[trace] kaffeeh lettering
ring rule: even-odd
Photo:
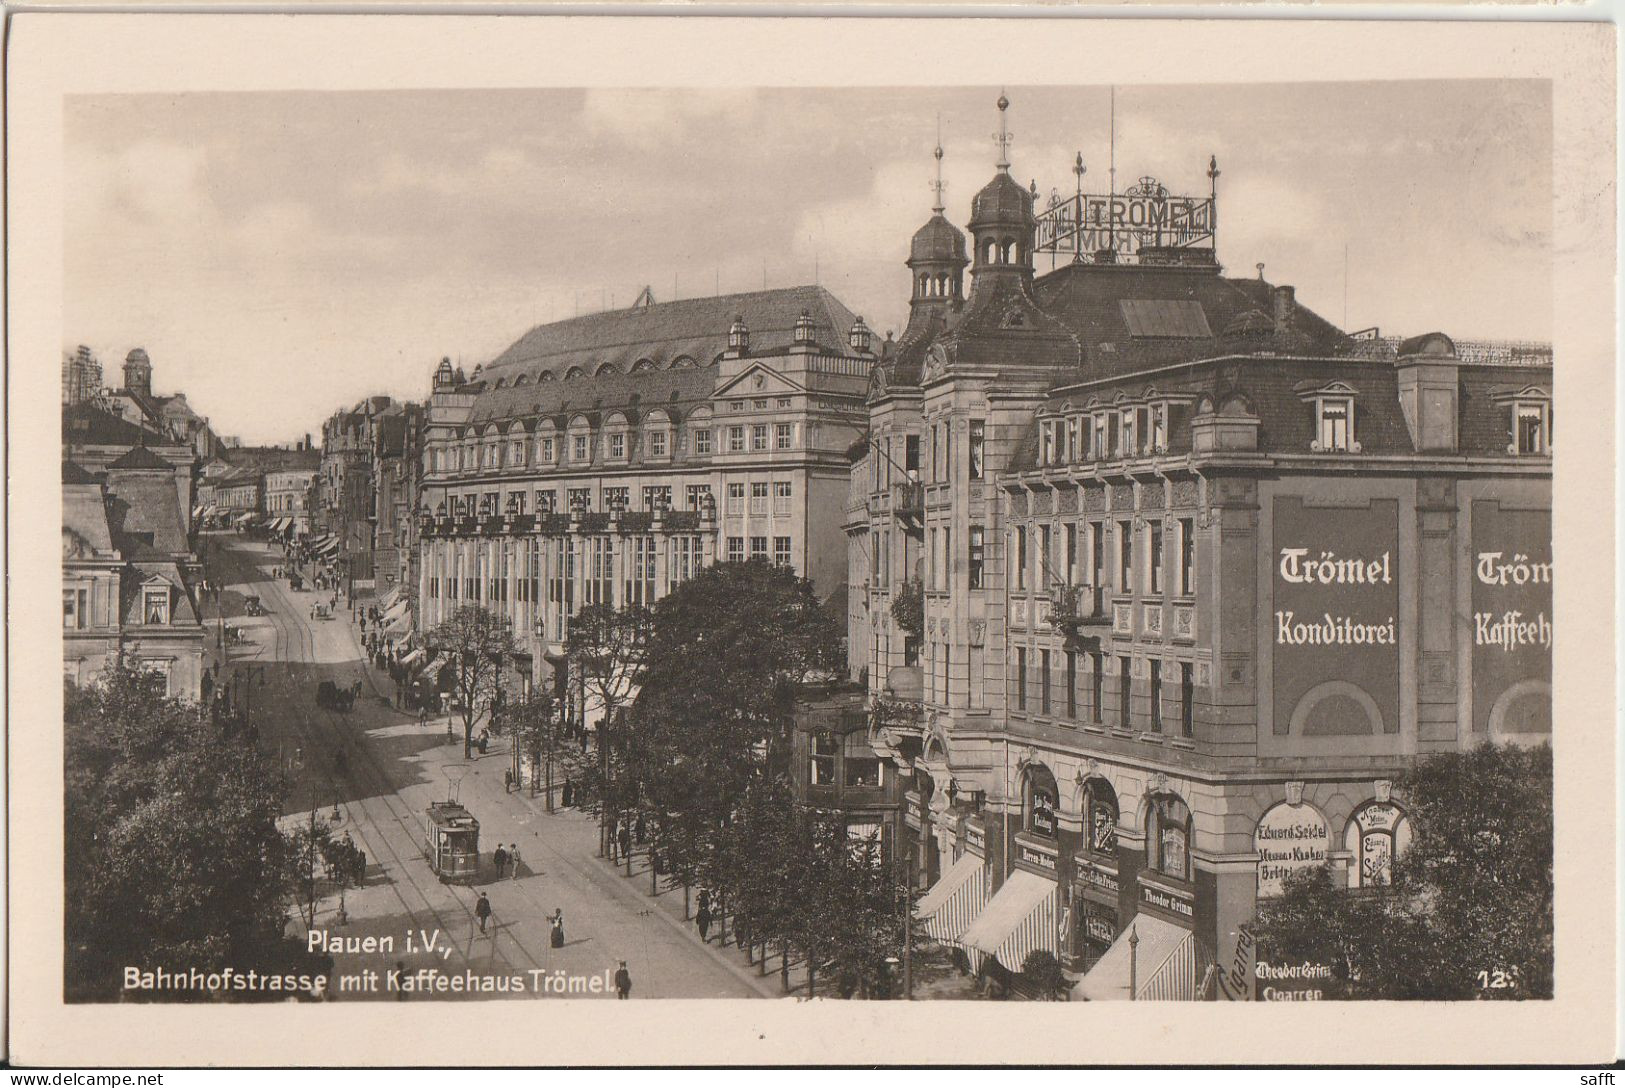
[[[1543,612],[1537,614],[1533,619],[1525,620],[1521,612],[1512,609],[1498,616],[1490,612],[1478,612],[1474,613],[1475,645],[1497,647],[1508,653],[1525,646],[1537,646],[1550,649],[1553,641],[1553,625]]]

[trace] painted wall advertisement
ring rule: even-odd
[[[1330,837],[1326,820],[1312,805],[1283,803],[1274,806],[1262,816],[1255,830],[1255,848],[1259,855],[1257,894],[1260,899],[1283,895],[1286,879],[1292,874],[1301,870],[1317,868],[1327,862]]]
[[[1398,500],[1378,498],[1365,507],[1310,507],[1299,497],[1284,496],[1275,499],[1273,516],[1272,595],[1269,635],[1273,647],[1274,733],[1283,735],[1292,732],[1293,717],[1305,695],[1319,688],[1318,697],[1304,707],[1297,731],[1306,736],[1366,735],[1398,731],[1399,648],[1398,643],[1399,585]]]
[[[1492,727],[1498,733],[1539,735],[1551,733],[1551,684],[1553,629],[1552,532],[1550,511],[1504,509],[1498,501],[1475,501],[1472,514],[1471,627],[1473,682],[1473,729],[1480,733]]]

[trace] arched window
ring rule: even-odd
[[[1174,880],[1189,881],[1191,877],[1189,846],[1191,830],[1191,813],[1181,798],[1173,794],[1157,794],[1148,798],[1149,807],[1146,826],[1147,866],[1153,870]]]
[[[1001,240],[999,250],[999,257],[1000,263],[1011,263],[1013,256],[1014,242],[1007,238]]]
[[[529,376],[522,373],[515,378],[513,384],[515,388],[529,383]]]
[[[619,369],[612,363],[604,363],[598,367],[595,373],[596,377],[614,376],[620,373]]]
[[[493,388],[499,390],[505,387],[506,383],[506,378],[499,377],[496,381]]]
[[[556,376],[551,370],[544,370],[539,372],[536,379],[538,383],[554,381]]]
[[[930,292],[929,286],[930,277],[926,274],[921,273],[919,280],[919,295],[922,297],[928,296]]]
[[[564,376],[566,380],[572,380],[582,378],[586,375],[582,368],[573,366],[568,369]]]
[[[983,247],[983,264],[991,264],[995,262],[996,247],[997,243],[993,238],[987,238]]]
[[[1085,848],[1089,851],[1115,860],[1117,853],[1117,827],[1119,816],[1119,805],[1115,790],[1105,778],[1092,777],[1085,782],[1083,808],[1085,824]]]
[[[1026,770],[1023,781],[1023,826],[1028,831],[1048,837],[1054,837],[1056,833],[1059,792],[1053,773],[1043,764],[1030,764]]]
[[[649,359],[643,358],[637,360],[632,367],[632,372],[643,372],[650,371],[655,369],[655,364]]]
[[[1406,849],[1411,839],[1411,827],[1405,811],[1398,805],[1391,802],[1372,801],[1355,810],[1346,827],[1344,847],[1350,852],[1349,883],[1351,887],[1379,887],[1392,884],[1394,859]]]

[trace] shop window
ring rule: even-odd
[[[1344,845],[1350,856],[1349,882],[1351,887],[1379,887],[1392,885],[1394,859],[1404,852],[1411,840],[1411,829],[1407,815],[1401,807],[1391,802],[1373,801],[1356,810],[1346,828]]]
[[[1181,799],[1171,793],[1151,796],[1147,827],[1148,866],[1165,877],[1184,882],[1191,880],[1189,845],[1191,830],[1191,817],[1189,809]]]
[[[809,784],[816,786],[833,786],[836,780],[836,767],[839,745],[835,737],[827,732],[819,732],[812,735],[809,771]]]
[[[1117,827],[1119,815],[1118,801],[1114,789],[1106,779],[1096,777],[1088,779],[1085,785],[1086,834],[1085,847],[1089,852],[1115,859],[1117,851]]]

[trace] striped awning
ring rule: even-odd
[[[1044,949],[1056,954],[1058,947],[1056,902],[1057,888],[1055,881],[1021,870],[1014,870],[977,919],[965,931],[959,943],[995,957],[1001,965],[1011,972],[1020,972],[1029,953],[1037,949]]]
[[[321,556],[329,556],[337,552],[339,547],[339,540],[335,537],[331,537],[316,547],[315,552]]]
[[[1130,999],[1131,951],[1137,1000],[1196,1000],[1196,950],[1193,932],[1152,915],[1140,912],[1117,937],[1107,951],[1081,981],[1081,994],[1089,1000],[1125,1000]]]
[[[385,608],[381,618],[387,624],[392,623],[410,610],[410,602],[401,598]]]
[[[390,634],[395,635],[406,633],[412,629],[412,619],[410,611],[403,610],[391,620],[385,624],[385,631]]]
[[[396,586],[387,593],[377,605],[384,610],[385,614],[392,610],[401,602],[403,590],[402,586]]]
[[[983,911],[988,899],[988,875],[983,859],[968,850],[948,869],[920,900],[916,907],[916,914],[925,932],[939,941],[956,944],[975,918]]]
[[[407,667],[413,666],[425,656],[425,650],[421,647],[411,651],[401,659],[400,664]]]

